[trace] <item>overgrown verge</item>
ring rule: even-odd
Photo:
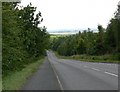
[[[2,91],[2,79],[0,79],[0,92]]]
[[[42,64],[44,60],[42,56],[42,59],[41,59],[34,63],[32,63],[28,65],[25,65],[27,66],[20,71],[14,72],[13,72],[7,76],[3,78],[2,82],[3,86],[2,89],[5,90],[19,90],[30,76],[38,69],[39,65],[41,65]]]
[[[98,56],[84,55],[79,55],[67,56],[63,56],[59,55],[56,51],[55,53],[58,58],[69,59],[71,59],[83,61],[91,62],[95,62],[108,63],[120,63],[120,60],[116,60],[117,55],[106,55]]]

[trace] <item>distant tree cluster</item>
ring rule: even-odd
[[[54,38],[52,42],[52,49],[56,51],[61,55],[69,56],[74,55],[85,54],[92,55],[96,55],[113,54],[117,54],[117,59],[119,59],[120,61],[120,35],[119,37],[120,33],[120,20],[115,17],[111,19],[106,29],[103,28],[102,25],[98,25],[98,32],[96,33],[92,31],[89,29],[85,31],[77,33],[78,34],[62,37]],[[114,15],[117,16],[118,12]]]
[[[2,35],[2,44],[3,48],[2,53],[3,57],[2,58],[2,68],[3,76],[6,76],[9,72],[14,71],[20,70],[26,66],[28,64],[34,62],[42,55],[44,55],[45,51],[48,47],[49,38],[49,34],[46,31],[46,27],[43,27],[39,28],[38,26],[43,20],[42,15],[41,17],[41,12],[40,12],[35,15],[36,9],[36,7],[33,7],[31,3],[25,7],[18,8],[18,3],[2,3],[2,28],[3,26]]]

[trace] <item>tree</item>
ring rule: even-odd
[[[109,24],[108,25],[106,31],[106,39],[105,39],[107,46],[109,49],[108,48],[109,53],[114,52],[120,53],[120,35],[119,37],[120,31],[120,17],[119,19],[120,15],[119,17],[120,13],[120,6],[118,6],[118,8],[114,16],[115,17],[111,19]]]
[[[38,25],[43,21],[43,19],[40,12],[39,11],[37,15],[36,13],[36,17],[34,17],[34,12],[36,11],[36,7],[33,7],[32,4],[30,4],[26,7],[24,7],[21,9],[17,8],[17,3],[3,3],[2,10],[3,19],[2,17],[3,35],[3,54],[2,52],[3,56],[2,68],[3,76],[9,75],[7,74],[10,72],[16,71],[20,70],[25,67],[25,65],[36,61],[41,55],[44,55],[45,51],[48,47],[49,39],[49,35],[46,30],[47,30],[46,27],[40,27],[39,29]]]

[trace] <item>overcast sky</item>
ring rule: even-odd
[[[117,5],[119,1],[120,0],[22,0],[21,3],[24,7],[25,6],[31,2],[33,6],[35,6],[37,7],[37,11],[41,11],[43,18],[44,19],[42,25],[40,26],[45,25],[47,27],[48,31],[52,30],[69,29],[87,29],[88,27],[92,29],[97,28],[98,23],[99,24],[103,25],[104,28],[106,28],[107,24],[108,24],[110,19],[113,17],[114,13],[117,9]]]

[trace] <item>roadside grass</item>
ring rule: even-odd
[[[0,79],[0,92],[2,91],[2,79]]]
[[[26,81],[38,68],[43,62],[44,60],[44,58],[41,59],[34,63],[28,65],[23,69],[22,70],[17,72],[11,73],[11,75],[7,76],[6,77],[2,79],[2,90],[18,90],[23,86]]]
[[[120,63],[120,60],[117,60],[116,57],[118,56],[114,55],[107,55],[97,56],[83,55],[79,55],[67,56],[63,56],[59,55],[56,51],[55,53],[58,58],[69,59],[71,59],[83,61],[91,62],[95,62],[108,63]]]

